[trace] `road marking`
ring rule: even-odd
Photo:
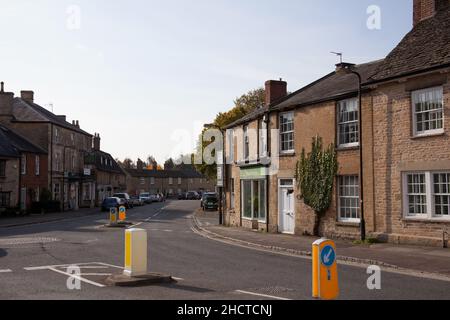
[[[184,281],[184,279],[183,278],[173,277],[171,278],[177,281]]]
[[[57,269],[55,268],[49,268],[47,269],[55,272],[58,273],[65,275],[70,278],[74,278],[86,283],[91,284],[91,285],[103,288],[106,287],[105,285],[89,280],[75,274],[71,274]]]
[[[271,299],[279,300],[283,300],[288,301],[293,299],[291,299],[280,297],[274,296],[262,294],[246,291],[240,290],[236,290],[237,293],[246,294],[256,296],[263,297]]]
[[[93,262],[95,263],[86,263],[72,264],[58,265],[54,265],[35,267],[28,267],[24,268],[24,270],[29,271],[33,271],[46,270],[52,268],[56,268],[69,267],[74,266],[81,267],[94,264],[101,264],[99,263]]]
[[[0,273],[10,273],[13,271],[10,269],[3,269],[5,270],[0,270]]]
[[[110,276],[113,274],[109,273],[84,273],[80,274],[80,276]]]

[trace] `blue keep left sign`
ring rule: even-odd
[[[321,261],[324,266],[329,267],[333,266],[336,260],[336,254],[335,250],[332,246],[328,245],[323,248],[321,252]]]

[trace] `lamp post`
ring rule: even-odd
[[[336,65],[336,73],[341,74],[355,74],[358,78],[358,93],[359,131],[359,143],[360,165],[360,178],[360,217],[361,215],[360,224],[360,232],[361,240],[364,241],[366,240],[366,230],[364,210],[364,176],[363,155],[362,132],[363,127],[362,114],[362,78],[361,74],[356,71],[354,64],[342,62]]]
[[[205,124],[203,128],[208,129],[214,128],[218,130],[220,130],[222,137],[222,162],[221,166],[222,170],[222,181],[219,186],[219,225],[223,225],[223,195],[224,183],[226,178],[225,167],[225,144],[223,131],[224,131],[222,128],[214,124]]]

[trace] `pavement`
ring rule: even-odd
[[[52,222],[82,217],[94,214],[98,214],[100,208],[83,208],[76,211],[69,211],[54,213],[36,214],[32,214],[24,216],[15,216],[0,217],[0,229],[4,228],[8,228],[20,226],[31,225],[42,223]]]
[[[400,270],[422,274],[428,274],[432,277],[434,275],[438,277],[442,276],[450,278],[450,249],[427,247],[397,245],[382,243],[367,245],[357,245],[350,241],[338,240],[336,242],[339,257],[337,261],[370,265],[376,265],[387,268]],[[197,224],[209,237],[226,240],[240,244],[281,252],[306,256],[311,256],[312,243],[319,238],[303,236],[296,236],[281,234],[271,234],[240,228],[234,228],[219,226],[218,221],[218,212],[204,212],[197,209],[196,216]]]
[[[117,287],[108,285],[106,280],[113,275],[123,274],[124,260],[124,229],[106,228],[107,214],[97,211],[77,217],[71,217],[63,220],[43,222],[0,229],[0,299],[77,300],[208,300],[238,301],[243,300],[311,300],[311,261],[308,257],[271,251],[257,250],[250,246],[238,245],[208,238],[199,232],[194,223],[194,213],[200,206],[199,201],[169,201],[163,204],[157,204],[136,208],[128,212],[128,218],[135,226],[148,232],[148,272],[170,274],[176,282],[142,287]],[[369,290],[367,284],[368,276],[367,269],[358,265],[341,264],[339,268],[340,300],[384,300],[405,299],[450,300],[450,282],[446,280],[382,271],[382,290]],[[76,278],[72,277],[74,270],[78,270]],[[215,217],[206,216],[212,223]],[[74,280],[79,280],[79,288]]]

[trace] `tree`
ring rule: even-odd
[[[227,112],[219,113],[216,117],[213,123],[214,126],[220,128],[224,128],[232,123],[236,121],[258,108],[264,106],[265,102],[265,91],[262,87],[257,89],[252,90],[235,99],[233,108]],[[216,178],[217,174],[217,165],[210,165],[203,163],[195,165],[196,169],[201,173],[212,180]],[[199,138],[196,152],[202,155],[204,149],[209,146],[212,142],[203,141],[203,135],[207,129],[204,129]]]
[[[120,166],[121,164],[123,168],[128,169],[132,169],[136,168],[136,166],[134,162],[130,158],[126,158],[122,161],[124,162],[119,162]]]
[[[301,193],[301,196],[305,204],[313,209],[315,213],[315,220],[313,232],[314,236],[319,236],[320,221],[322,217],[331,205],[333,192],[334,180],[338,171],[338,166],[337,155],[335,147],[332,143],[325,151],[323,148],[323,142],[321,137],[316,136],[312,142],[312,150],[307,156],[304,148],[302,151],[301,157],[296,166],[296,176],[298,187]]]
[[[154,157],[150,155],[147,158],[147,166],[150,167],[157,169],[156,168],[158,167],[158,163]]]
[[[165,161],[164,166],[164,170],[173,170],[175,168],[175,164],[172,158],[169,158],[169,159]]]

